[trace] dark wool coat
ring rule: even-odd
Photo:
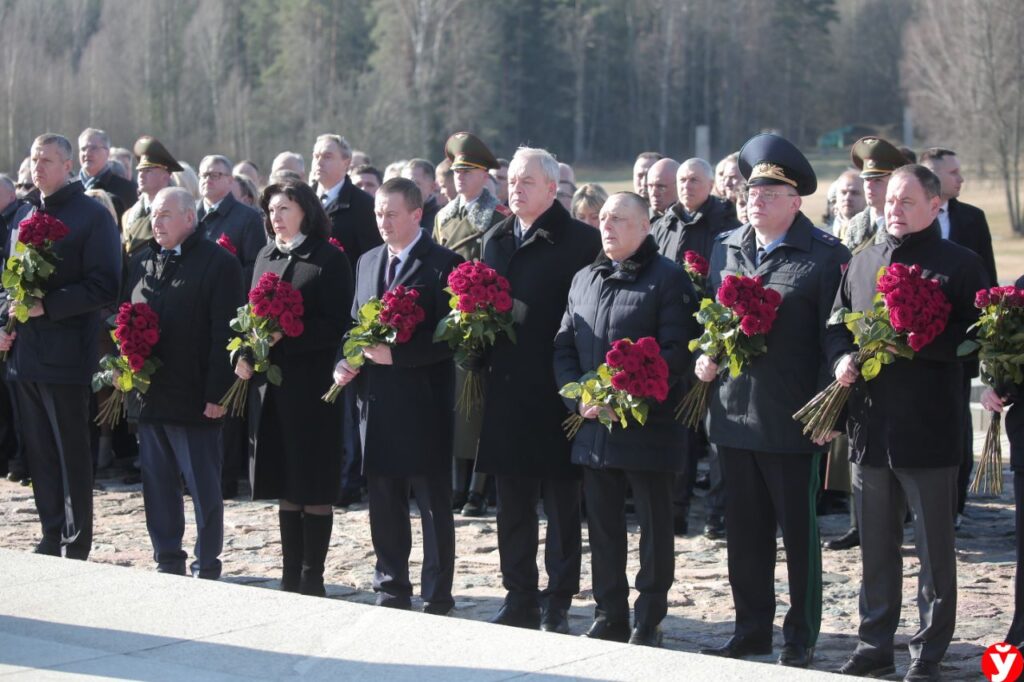
[[[573,280],[561,326],[555,339],[554,363],[556,383],[560,386],[577,381],[585,373],[594,370],[603,362],[614,341],[625,338],[633,340],[649,336],[657,340],[669,369],[670,394],[662,404],[648,398],[650,410],[646,424],[641,426],[631,421],[627,429],[615,425],[611,432],[596,420],[587,420],[573,440],[572,463],[593,467],[643,471],[680,472],[683,468],[687,435],[686,427],[674,418],[675,407],[682,397],[683,378],[690,368],[689,340],[700,334],[694,315],[697,310],[697,300],[689,277],[682,268],[659,254],[653,237],[648,236],[637,252],[617,268],[602,252],[594,264],[580,271]],[[577,412],[576,400],[563,399],[570,412]]]
[[[45,314],[17,325],[17,337],[6,364],[8,380],[63,384],[89,385],[97,364],[97,341],[100,331],[100,311],[117,300],[121,280],[122,260],[117,229],[112,216],[104,207],[85,194],[82,183],[73,181],[43,200],[43,210],[65,223],[70,231],[69,235],[55,244],[54,251],[58,259],[55,271],[43,286]],[[6,322],[6,301],[0,322]]]
[[[402,285],[419,291],[418,304],[424,309],[425,317],[409,341],[392,347],[393,364],[387,367],[366,362],[354,382],[362,443],[364,474],[390,477],[409,477],[450,473],[454,398],[454,367],[451,350],[446,342],[434,343],[433,334],[439,320],[449,312],[449,295],[444,290],[448,275],[463,259],[455,253],[433,243],[424,231],[416,242],[390,288]],[[384,294],[383,280],[387,259],[387,247],[383,245],[364,254],[357,267],[355,299],[351,311],[353,320],[358,318],[358,309],[370,299]]]
[[[510,280],[511,293],[517,304],[516,343],[500,335],[487,358],[485,407],[476,468],[490,474],[564,479],[579,476],[579,471],[570,461],[570,446],[560,425],[568,415],[553,372],[553,341],[564,313],[570,286],[575,273],[592,263],[600,250],[599,231],[574,219],[556,200],[549,209],[537,219],[518,248],[514,232],[516,217],[512,216],[498,224],[485,235],[482,247],[482,260]]]
[[[132,394],[130,414],[142,422],[192,426],[215,425],[220,423],[202,416],[207,403],[218,403],[234,379],[226,346],[232,335],[229,324],[244,299],[241,269],[236,258],[217,245],[207,241],[201,226],[181,244],[181,255],[172,255],[161,269],[158,258],[161,247],[154,241],[134,258],[128,269],[122,300],[134,303],[147,303],[159,317],[160,340],[153,348],[152,357],[159,359],[162,364],[153,375],[150,389],[143,395]]]
[[[332,224],[332,237],[341,243],[349,260],[352,272],[355,272],[358,259],[369,250],[382,244],[374,213],[374,198],[356,187],[347,176],[335,200],[324,207]]]
[[[864,465],[917,468],[954,466],[960,463],[964,424],[963,359],[957,356],[957,348],[966,337],[967,328],[977,320],[979,312],[974,306],[975,292],[988,285],[983,262],[976,254],[942,237],[937,220],[928,229],[899,239],[887,234],[883,243],[873,245],[855,256],[843,278],[834,303],[836,309],[843,307],[856,311],[870,310],[876,291],[878,269],[891,263],[920,264],[925,277],[938,279],[953,309],[944,332],[909,360],[898,358],[870,382],[857,381],[847,403],[851,461]],[[849,330],[843,325],[828,327],[829,367],[834,368],[843,355],[855,350]]]
[[[673,204],[667,212],[653,224],[651,232],[662,255],[682,265],[686,251],[695,251],[706,259],[710,260],[716,237],[723,232],[736,228],[740,224],[736,217],[735,207],[732,202],[710,195],[697,212],[687,222],[682,215],[683,208],[680,203]]]
[[[712,257],[709,278],[709,292],[716,292],[726,274],[761,276],[763,285],[783,295],[777,318],[766,337],[767,353],[753,358],[740,376],[733,378],[727,375],[717,378],[709,399],[708,433],[710,442],[726,447],[773,453],[814,453],[825,449],[813,444],[802,432],[802,425],[791,416],[827,384],[825,330],[844,265],[850,258],[849,251],[834,237],[814,227],[802,213],[798,213],[780,245],[765,257],[759,266],[755,266],[756,248],[754,228],[748,224],[720,236]]]
[[[215,243],[225,233],[237,250],[236,258],[241,262],[244,282],[248,285],[251,281],[256,260],[260,252],[267,244],[268,239],[261,213],[255,209],[240,202],[229,192],[221,201],[214,212],[207,213],[201,200],[197,207],[197,217],[205,229],[206,238]]]
[[[274,243],[267,244],[258,256],[253,277],[254,283],[266,272],[276,273],[302,293],[304,332],[296,338],[284,337],[271,348],[270,361],[281,368],[283,378],[281,386],[272,386],[259,374],[250,382],[249,401],[250,438],[253,449],[251,478],[254,498],[283,498],[297,504],[314,505],[331,503],[337,499],[342,455],[342,399],[328,405],[320,398],[331,385],[336,353],[348,325],[353,293],[353,280],[348,261],[334,246],[320,238],[309,236],[288,255],[280,251]]]

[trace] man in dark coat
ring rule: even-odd
[[[805,668],[810,664],[820,626],[821,600],[820,546],[815,508],[823,443],[812,443],[792,415],[825,385],[824,329],[849,251],[834,237],[814,227],[800,211],[801,197],[813,193],[817,183],[813,170],[801,152],[786,139],[768,133],[752,137],[740,151],[740,168],[750,187],[748,209],[750,223],[720,236],[711,261],[708,291],[717,291],[725,275],[760,276],[764,286],[782,295],[776,319],[765,337],[767,352],[752,359],[741,375],[717,377],[718,365],[704,354],[696,362],[697,379],[715,382],[709,401],[708,436],[719,449],[728,490],[726,511],[729,575],[736,611],[735,635],[720,647],[700,650],[704,653],[735,658],[771,653],[775,602],[776,527],[782,528],[787,563],[790,604],[783,626],[784,646],[778,663]]]
[[[682,268],[660,255],[650,231],[645,200],[632,193],[612,194],[601,210],[601,233],[604,250],[595,263],[575,275],[555,344],[554,363],[558,385],[578,381],[583,374],[597,369],[616,340],[654,338],[668,367],[667,383],[673,389],[661,402],[648,398],[650,409],[645,425],[631,424],[627,430],[616,425],[609,431],[595,419],[603,408],[566,399],[566,407],[587,419],[573,441],[572,462],[582,466],[593,569],[593,591],[597,606],[588,637],[656,646],[661,642],[660,624],[667,611],[667,593],[674,579],[674,549],[672,515],[673,475],[682,470],[686,457],[687,429],[674,418],[674,409],[680,398],[680,378],[690,370],[689,340],[700,334],[694,319],[698,303],[690,279]],[[631,490],[640,525],[640,570],[637,576],[634,627],[630,634],[626,565],[625,502],[627,485]]]
[[[81,181],[69,181],[73,151],[68,139],[49,132],[35,139],[31,149],[33,183],[41,190],[42,211],[65,223],[70,233],[53,245],[57,268],[43,285],[44,298],[30,309],[28,322],[18,324],[10,335],[0,330],[0,351],[8,349],[7,380],[14,382],[25,452],[43,536],[36,549],[37,553],[73,558],[86,560],[92,545],[92,459],[89,432],[89,404],[91,377],[97,362],[97,342],[100,332],[100,309],[117,301],[122,262],[114,218],[97,202],[85,195]],[[11,311],[5,307],[0,322],[5,322]]]
[[[0,374],[0,473],[5,473],[11,482],[21,482],[27,476],[22,450],[17,432],[18,422],[14,408],[12,387],[7,385],[5,378]],[[5,174],[0,174],[0,272],[5,267],[17,238],[16,230],[19,224],[32,210],[32,204],[17,197],[15,182]]]
[[[573,275],[594,260],[600,248],[600,237],[592,227],[573,219],[556,199],[559,165],[546,150],[521,148],[511,162],[509,172],[511,217],[494,226],[484,237],[481,259],[509,280],[515,301],[516,343],[500,336],[487,357],[485,406],[476,470],[496,476],[498,541],[504,586],[508,593],[504,604],[492,622],[528,628],[568,632],[567,610],[579,588],[581,549],[579,469],[570,463],[570,446],[560,425],[567,416],[552,369],[553,339],[559,327]],[[549,585],[540,593],[536,557],[538,542],[537,500],[542,499],[547,522],[545,557]]]
[[[709,262],[716,237],[721,233],[739,226],[734,205],[731,201],[711,195],[714,185],[714,171],[706,160],[692,157],[680,165],[676,175],[678,200],[652,227],[652,233],[661,253],[678,264],[684,265],[686,251],[694,251]],[[688,529],[688,514],[700,451],[708,446],[705,433],[692,433],[688,460],[682,474],[677,477],[674,495],[676,535],[685,535]],[[706,516],[704,535],[710,539],[718,539],[724,536],[725,528],[724,520],[725,484],[717,451],[711,446],[709,462],[711,485],[705,498]]]
[[[78,139],[81,168],[79,178],[86,189],[97,189],[105,191],[110,196],[119,221],[126,210],[132,207],[138,199],[137,187],[129,180],[122,177],[112,170],[110,164],[110,154],[111,146],[110,137],[105,131],[93,128],[86,128],[80,135]]]
[[[938,220],[942,237],[973,251],[982,259],[989,283],[994,287],[998,282],[990,230],[983,210],[960,201],[959,197],[964,181],[959,160],[954,151],[941,148],[930,148],[921,154],[921,164],[930,169],[939,178],[941,186],[941,205]],[[971,378],[978,376],[978,363],[973,361],[966,365],[961,390],[963,394],[963,410],[961,416],[964,425],[960,467],[957,484],[958,494],[956,513],[959,526],[959,515],[963,513],[974,459],[973,444],[973,424],[970,412]]]
[[[253,269],[258,255],[268,242],[260,212],[236,200],[231,190],[232,185],[231,162],[225,156],[211,155],[203,158],[199,166],[200,190],[203,198],[197,206],[197,216],[205,238],[216,243],[225,242],[223,246],[233,253],[241,264],[243,288],[246,292],[252,287]],[[237,496],[238,479],[243,472],[248,450],[244,417],[227,416],[223,426],[223,449],[222,492],[225,500]]]
[[[898,358],[870,382],[855,383],[860,373],[853,360],[852,335],[843,324],[828,327],[830,359],[837,380],[853,389],[847,407],[854,490],[857,500],[863,566],[859,642],[855,653],[842,669],[843,673],[874,676],[893,673],[894,637],[900,618],[901,605],[903,521],[907,505],[912,510],[921,569],[918,574],[921,628],[910,640],[911,665],[906,680],[930,680],[939,678],[939,664],[954,634],[957,595],[955,543],[953,521],[964,424],[961,416],[963,364],[956,351],[979,314],[974,305],[975,292],[989,285],[981,258],[968,250],[941,238],[937,217],[940,206],[939,181],[925,166],[911,165],[895,170],[889,182],[886,204],[886,240],[857,254],[843,278],[834,306],[855,311],[871,310],[876,293],[878,269],[896,263],[921,265],[923,276],[938,279],[952,310],[944,331],[910,360]]]
[[[152,356],[161,362],[145,395],[132,395],[130,414],[139,420],[140,455],[146,520],[158,571],[185,576],[187,553],[181,548],[185,524],[181,480],[188,486],[195,512],[197,535],[191,574],[204,579],[219,579],[221,572],[220,554],[223,543],[223,501],[221,494],[222,437],[220,424],[226,410],[217,404],[234,379],[226,348],[231,332],[228,324],[243,301],[241,268],[236,258],[203,237],[204,228],[198,225],[192,195],[184,188],[167,188],[156,194],[152,206],[154,241],[131,262],[125,282],[123,299],[131,303],[147,303],[159,317],[160,340],[153,346]]]
[[[393,178],[382,185],[375,198],[376,217],[385,245],[367,252],[359,261],[352,318],[357,321],[359,308],[371,299],[401,286],[418,291],[425,317],[408,342],[390,346],[382,344],[364,350],[368,363],[355,370],[343,359],[335,369],[335,381],[343,386],[355,379],[360,432],[368,492],[372,542],[377,556],[373,583],[378,605],[409,610],[412,591],[408,567],[411,539],[408,499],[412,490],[420,512],[424,542],[421,592],[426,613],[445,615],[455,606],[452,596],[455,545],[450,483],[454,393],[454,370],[451,351],[446,343],[434,343],[433,332],[440,319],[448,312],[447,275],[463,260],[460,256],[433,243],[420,227],[422,197],[415,183],[405,178]]]

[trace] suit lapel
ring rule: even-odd
[[[409,255],[408,262],[401,265],[400,270],[391,288],[401,285],[403,285],[413,277],[422,265],[422,259],[430,249],[430,242],[425,234],[421,234],[419,240]]]

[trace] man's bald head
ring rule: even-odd
[[[857,170],[848,170],[840,175],[835,184],[835,201],[836,213],[844,223],[866,208],[866,200],[864,190],[864,183]]]
[[[673,159],[663,158],[653,164],[647,173],[647,193],[652,209],[658,214],[664,213],[671,205],[677,201],[676,177],[679,167],[679,163]]]

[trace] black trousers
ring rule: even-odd
[[[1013,619],[1007,635],[1003,641],[1019,647],[1024,645],[1024,571],[1022,567],[1024,563],[1024,470],[1014,470],[1015,523],[1017,560],[1015,577],[1014,610]]]
[[[92,494],[93,472],[89,433],[89,401],[90,391],[88,386],[49,384],[20,381],[14,383],[27,467],[33,482],[33,493],[42,528],[42,539],[37,549],[41,553],[59,556],[63,544],[67,558],[87,560],[91,547],[93,526],[93,501]]]
[[[667,593],[674,581],[673,476],[663,472],[640,472],[585,467],[583,475],[593,576],[593,592],[596,603],[595,616],[616,623],[629,623],[629,584],[626,573],[627,555],[627,530],[625,508],[627,485],[632,489],[633,501],[640,527],[639,559],[641,565],[634,582],[639,595],[634,604],[635,623],[650,626],[660,624],[667,612]]]
[[[516,608],[532,608],[542,604],[548,608],[569,609],[572,598],[579,590],[581,559],[580,481],[508,476],[496,476],[497,518],[500,565],[508,603]],[[544,561],[548,578],[547,588],[540,592],[537,559],[539,543],[539,520],[537,511],[538,501],[542,501],[547,523]]]
[[[20,421],[17,416],[14,394],[14,385],[8,383],[0,376],[0,471],[3,471],[5,465],[10,466],[7,462],[16,463],[14,466],[24,466],[20,444],[20,438],[17,432]]]
[[[698,461],[705,451],[707,446],[707,442],[703,434],[688,429],[687,434],[688,441],[684,453],[684,466],[683,471],[675,474],[673,490],[673,504],[676,514],[684,515],[688,512],[692,498],[697,470]]]
[[[450,474],[444,473],[429,476],[396,478],[367,475],[371,537],[377,559],[373,583],[379,604],[408,609],[412,593],[408,563],[412,545],[409,500],[411,490],[420,512],[423,537],[423,561],[421,573],[421,595],[426,606],[444,611],[454,606],[452,587],[454,574],[455,542],[453,515],[451,507],[451,489]]]
[[[962,392],[964,401],[962,418],[964,423],[964,433],[961,454],[961,459],[957,479],[957,501],[955,514],[963,514],[968,495],[968,490],[974,462],[973,441],[973,424],[970,405],[971,379],[967,372],[964,372]]]
[[[776,529],[781,527],[787,562],[790,604],[783,626],[784,642],[811,647],[815,645],[820,629],[822,598],[821,571],[821,552],[816,512],[816,498],[819,485],[820,454],[777,454],[718,447],[729,489],[726,502],[728,566],[736,613],[735,635],[771,641],[776,606],[775,583],[776,549]]]
[[[221,476],[223,483],[236,482],[249,470],[248,462],[249,454],[248,431],[246,416],[234,417],[229,415],[224,417],[222,429],[223,455],[223,467]]]
[[[362,465],[361,444],[359,434],[359,421],[354,390],[342,391],[341,398],[344,402],[343,423],[343,446],[340,493],[354,494],[360,492],[366,484],[362,471]]]

